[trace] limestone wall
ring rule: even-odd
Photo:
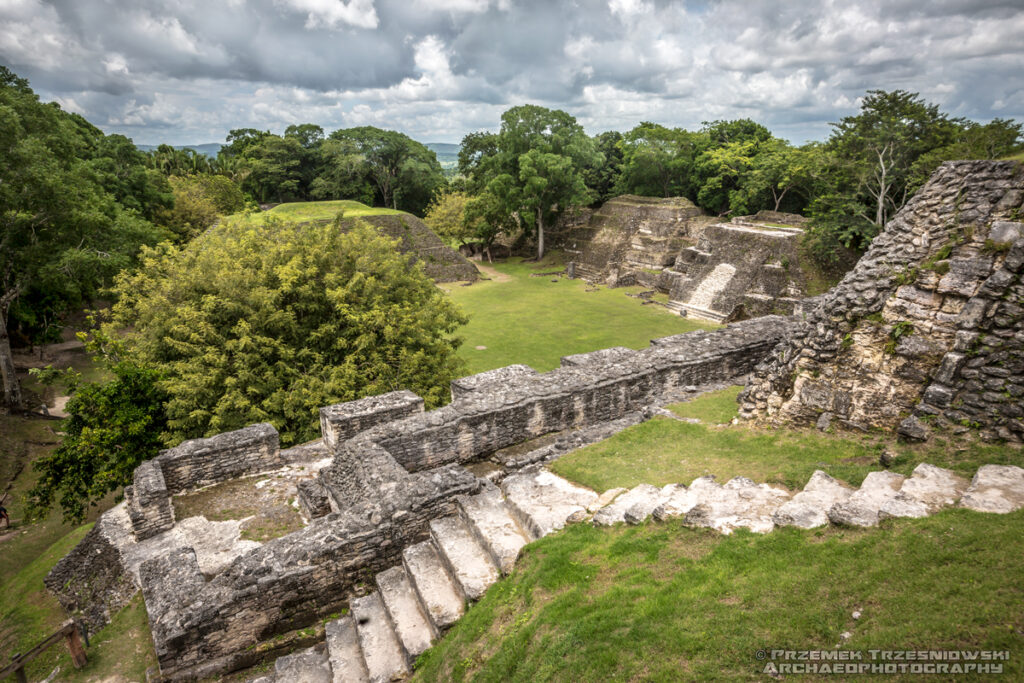
[[[44,584],[57,598],[66,612],[84,623],[90,633],[94,633],[110,621],[111,616],[127,604],[138,589],[123,564],[119,551],[110,535],[118,530],[105,515],[99,519],[76,546],[52,568],[44,579]]]
[[[664,199],[625,195],[609,200],[591,216],[586,225],[578,227],[565,236],[564,251],[573,262],[576,276],[593,281],[620,280],[620,271],[658,270],[673,263],[676,254],[686,241],[695,239],[702,212],[686,198],[677,197]]]
[[[791,314],[795,306],[804,295],[803,278],[800,268],[799,247],[802,230],[764,225],[751,219],[711,225],[705,227],[696,245],[683,249],[672,267],[662,274],[662,285],[669,290],[670,306],[694,316],[718,321],[772,314]]]
[[[983,437],[1020,440],[1024,435],[1020,397],[1024,391],[1021,266],[1024,256],[1024,228],[1019,218],[1024,197],[1024,171],[1018,162],[946,162],[885,228],[853,270],[823,298],[788,343],[780,346],[757,372],[741,396],[743,415],[768,422],[835,423],[856,427],[898,427],[909,437],[924,438],[930,421],[955,428],[980,427]]]
[[[156,458],[171,495],[195,488],[239,477],[249,473],[268,470],[281,464],[278,433],[268,422],[207,438],[186,441],[175,447],[164,451]]]

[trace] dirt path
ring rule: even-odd
[[[504,282],[512,280],[511,276],[502,273],[491,266],[479,262],[473,263],[481,273],[492,281],[497,282]]]

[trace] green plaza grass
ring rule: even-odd
[[[469,317],[469,323],[457,333],[464,341],[459,353],[467,363],[467,375],[518,363],[527,364],[541,373],[558,367],[562,356],[616,346],[639,349],[648,346],[651,339],[701,329],[714,329],[716,325],[685,319],[658,305],[642,305],[639,299],[626,296],[643,288],[592,288],[583,281],[554,276],[530,277],[532,273],[556,271],[562,267],[559,254],[553,253],[540,264],[514,259],[492,265],[498,276],[466,286],[459,282],[441,286]]]
[[[1010,651],[1001,680],[1023,680],[1024,668],[1024,590],[1020,570],[1020,536],[1024,510],[1004,516],[949,509],[926,519],[888,521],[877,529],[779,529],[763,537],[740,530],[729,536],[683,526],[679,520],[601,529],[582,523],[528,545],[512,574],[495,585],[439,643],[418,659],[415,681],[647,681],[770,680],[755,652],[762,649],[863,651],[933,649]],[[845,676],[782,677],[788,680],[850,680]],[[901,678],[872,676],[864,681]]]
[[[891,470],[908,476],[921,461],[951,469],[970,479],[982,464],[1020,464],[1021,448],[1002,444],[989,444],[959,440],[938,433],[928,444],[906,445],[885,432],[833,435],[811,430],[756,428],[746,424],[725,425],[736,413],[735,399],[739,386],[702,396],[691,402],[671,405],[669,410],[681,416],[702,419],[699,425],[661,417],[635,425],[605,440],[569,454],[552,463],[550,468],[561,476],[600,492],[617,487],[631,487],[644,483],[660,486],[672,483],[690,484],[697,477],[713,474],[720,483],[737,476],[800,490],[817,468],[856,487],[870,471],[880,469],[879,458],[886,449],[895,458]]]

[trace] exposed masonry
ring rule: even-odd
[[[376,574],[404,561],[406,551],[436,534],[434,521],[459,513],[459,496],[475,496],[490,483],[464,468],[494,457],[507,473],[643,419],[663,397],[748,373],[796,323],[789,318],[765,317],[712,332],[697,332],[656,340],[640,351],[615,349],[566,357],[563,367],[542,375],[520,365],[453,382],[453,403],[427,413],[418,399],[405,391],[323,409],[324,440],[333,454],[333,461],[299,486],[299,501],[312,521],[303,529],[253,548],[234,545],[221,550],[222,561],[204,572],[198,550],[161,541],[184,523],[147,539],[153,525],[166,524],[162,517],[132,515],[132,505],[148,511],[162,506],[158,473],[164,477],[163,506],[177,493],[245,472],[273,469],[295,456],[278,451],[276,436],[266,424],[185,444],[141,467],[129,502],[101,516],[96,532],[52,571],[47,583],[68,609],[93,614],[96,625],[123,603],[127,587],[137,580],[145,599],[162,676],[184,679],[238,669],[304,642],[301,631],[350,606]],[[555,440],[521,455],[500,455],[503,449],[546,435]],[[156,557],[136,563],[138,572],[126,570],[128,555],[142,555],[135,548],[163,542]]]
[[[715,321],[745,319],[773,313],[793,314],[805,292],[804,276],[800,269],[799,245],[805,217],[765,210],[753,216],[734,217],[727,223],[706,215],[685,198],[654,199],[626,195],[609,200],[582,225],[577,226],[566,237],[565,250],[573,260],[568,269],[570,276],[615,286],[641,285],[669,294],[669,308],[689,316]]]
[[[943,468],[921,463],[909,477],[885,471],[870,472],[857,490],[816,470],[803,490],[791,496],[789,491],[737,477],[721,485],[708,475],[686,485],[676,483],[659,488],[644,483],[630,490],[615,489],[600,495],[540,469],[508,476],[498,488],[487,484],[479,494],[459,497],[457,514],[430,522],[430,538],[405,550],[399,563],[376,575],[372,592],[351,602],[351,614],[327,623],[324,640],[313,647],[277,659],[272,673],[249,683],[331,683],[335,681],[391,681],[410,674],[412,662],[466,611],[467,604],[480,598],[489,586],[511,571],[520,552],[527,543],[571,524],[590,520],[596,525],[639,524],[651,517],[658,521],[680,517],[687,526],[713,528],[727,535],[739,527],[764,534],[781,525],[808,529],[832,524],[871,527],[888,518],[921,518],[953,505],[983,512],[1009,513],[1024,506],[1024,468],[990,465],[980,467],[971,482]]]
[[[980,427],[982,438],[1024,441],[1024,281],[1024,166],[1016,162],[946,162],[885,228],[853,270],[807,314],[797,333],[758,369],[741,396],[741,415],[773,423],[829,424],[834,421],[844,426],[894,428],[907,438],[927,439],[929,422],[942,423],[957,431]]]

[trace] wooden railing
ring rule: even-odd
[[[82,668],[87,662],[87,658],[82,642],[78,626],[74,620],[67,620],[60,628],[26,653],[13,655],[9,664],[0,670],[0,681],[14,673],[16,683],[27,683],[27,679],[24,669],[25,665],[63,638],[66,642],[73,664],[77,668]]]

